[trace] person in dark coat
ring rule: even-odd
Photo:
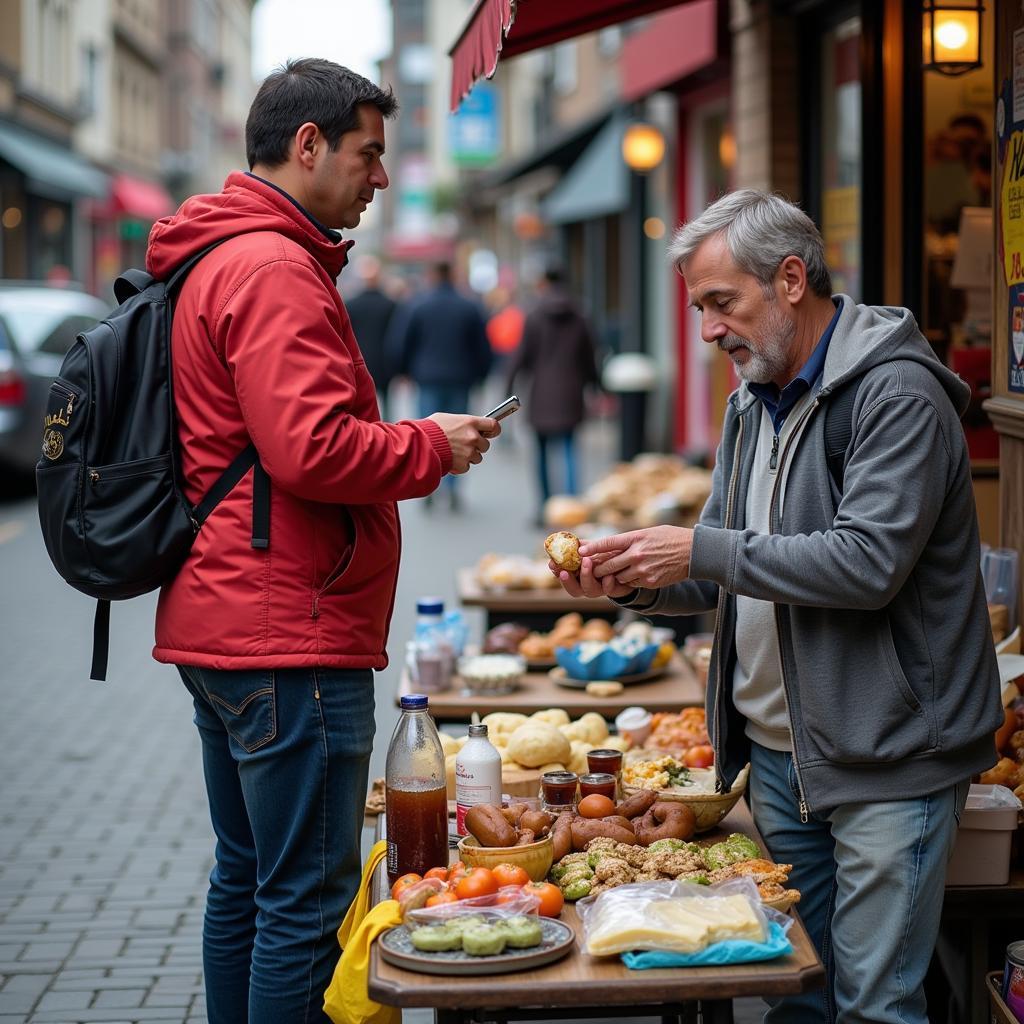
[[[369,372],[375,384],[382,419],[388,420],[387,397],[389,386],[395,374],[392,358],[386,347],[387,331],[397,303],[380,288],[381,264],[375,257],[367,256],[360,261],[359,267],[365,288],[346,303],[352,327]]]
[[[531,375],[529,397],[525,404],[530,424],[537,437],[537,476],[542,504],[551,496],[549,454],[552,447],[560,447],[564,454],[565,470],[564,493],[575,494],[577,489],[575,430],[585,417],[585,392],[588,385],[596,386],[598,382],[594,336],[591,324],[565,290],[561,271],[552,267],[538,283],[539,301],[526,318],[520,345],[513,355],[508,374],[506,391],[512,394],[517,376],[524,371]]]
[[[418,386],[418,409],[468,411],[470,389],[485,379],[491,369],[492,353],[481,308],[454,288],[450,263],[438,263],[431,269],[432,288],[399,310],[393,321],[389,346],[396,354],[396,372],[409,376]],[[458,498],[454,483],[445,484],[448,490],[450,505],[453,510],[458,507]]]

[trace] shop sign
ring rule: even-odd
[[[497,89],[489,83],[480,81],[473,89],[449,120],[450,132],[450,150],[454,162],[461,166],[482,166],[492,163],[500,154],[500,115]]]
[[[1007,384],[1009,391],[1024,393],[1024,36],[1019,31],[1014,38],[1014,64],[1012,78],[1004,81],[996,108],[996,127],[1002,170],[1000,189],[999,247],[1004,279],[1008,289],[1007,315],[1008,319],[1008,350]]]

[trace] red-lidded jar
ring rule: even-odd
[[[541,777],[541,787],[542,809],[552,813],[559,813],[564,810],[572,810],[575,804],[578,780],[577,773],[566,771],[554,771],[544,773]]]
[[[610,773],[601,772],[585,774],[579,778],[579,788],[581,800],[588,796],[596,793],[607,797],[613,801],[616,801],[617,785],[616,776]]]

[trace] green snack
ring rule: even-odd
[[[733,833],[726,840],[703,851],[703,857],[705,864],[709,870],[715,870],[745,860],[760,858],[761,852],[756,843],[741,834]]]
[[[593,877],[593,870],[588,867],[578,867],[565,874],[559,882],[559,887],[565,892],[566,888],[574,884],[579,881],[590,881]]]
[[[589,895],[593,884],[591,878],[581,877],[577,877],[568,884],[563,886],[562,890],[564,898],[571,901],[581,899]]]
[[[451,929],[446,925],[434,925],[418,928],[410,933],[410,940],[415,949],[425,952],[438,952],[456,950],[462,947],[462,937],[460,933]]]
[[[455,933],[461,938],[466,929],[487,924],[483,915],[475,914],[457,914],[451,916],[446,922],[444,926]]]
[[[509,948],[528,948],[541,944],[543,937],[542,927],[538,919],[534,917],[518,916],[501,922],[499,926],[504,934]]]
[[[684,872],[675,876],[675,881],[683,881],[701,885],[710,885],[711,883],[707,875],[700,873],[690,873]]]
[[[483,924],[468,928],[462,933],[462,948],[468,954],[476,956],[485,956],[501,954],[506,946],[506,936],[503,929],[493,925]]]
[[[670,852],[676,852],[685,850],[689,844],[683,840],[672,838],[666,838],[655,841],[647,848],[649,853]]]

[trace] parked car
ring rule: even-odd
[[[2,281],[0,285],[0,467],[3,471],[32,472],[39,458],[48,390],[77,334],[93,325],[109,313],[111,306],[94,296],[76,288],[24,281]]]

